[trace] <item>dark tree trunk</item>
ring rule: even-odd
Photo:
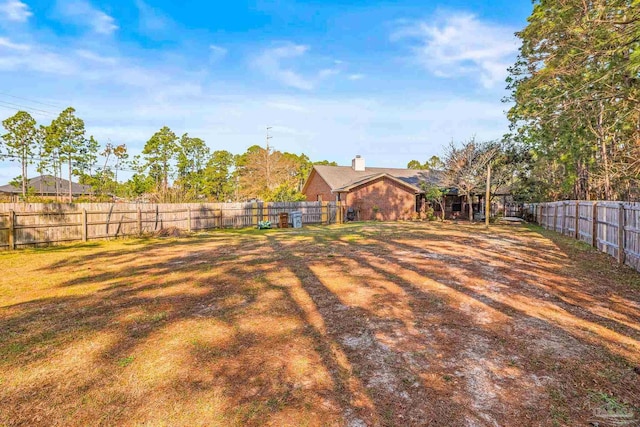
[[[22,189],[23,201],[26,201],[27,185],[27,158],[26,147],[23,148],[22,159]]]
[[[72,198],[72,164],[71,155],[69,155],[68,162],[69,185],[69,203],[71,203],[73,199]]]

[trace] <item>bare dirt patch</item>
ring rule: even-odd
[[[184,237],[188,234],[185,231],[179,228],[175,227],[166,227],[153,233],[154,238],[155,237]]]
[[[640,275],[579,243],[527,226],[485,228],[458,224],[367,223],[296,230],[219,232],[182,238],[132,240],[0,254],[0,425],[229,425],[444,426],[509,426],[640,425],[640,288]]]

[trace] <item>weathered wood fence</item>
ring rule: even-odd
[[[546,228],[585,242],[616,258],[620,264],[627,264],[640,272],[640,203],[604,201],[561,201],[548,203],[530,204],[525,205],[526,216],[530,219]]]
[[[0,203],[0,250],[49,245],[66,242],[113,238],[154,232],[169,227],[175,227],[188,232],[213,229],[255,227],[259,221],[270,221],[276,227],[280,213],[287,212],[301,211],[303,224],[326,224],[340,222],[342,218],[340,206],[334,202],[257,202],[255,203],[201,203],[169,204],[95,203],[62,204],[54,203]]]

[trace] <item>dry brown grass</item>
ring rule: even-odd
[[[225,231],[179,239],[126,240],[0,254],[0,425],[204,425],[208,426],[437,425],[583,425],[595,421],[601,425],[640,424],[640,376],[633,371],[640,362],[640,275],[581,244],[530,227],[485,228],[453,224],[365,223],[299,230]]]

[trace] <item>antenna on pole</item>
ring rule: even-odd
[[[266,174],[266,178],[267,186],[270,190],[272,189],[271,180],[271,176],[270,171],[271,173],[270,160],[271,154],[270,152],[269,141],[272,137],[269,135],[269,131],[272,127],[268,126],[266,129],[266,153],[265,158]]]
[[[273,128],[269,126],[269,127],[266,128],[266,148],[268,152],[269,150],[269,140],[273,138],[273,137],[269,135],[269,130]]]

